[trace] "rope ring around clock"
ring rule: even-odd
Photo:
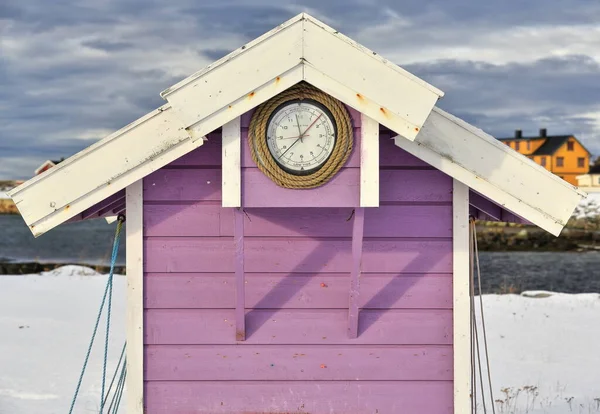
[[[305,189],[318,187],[328,182],[341,168],[346,162],[352,151],[353,145],[353,127],[351,119],[345,107],[341,102],[307,83],[299,83],[258,106],[251,119],[249,127],[248,140],[252,158],[260,170],[276,184],[285,188]],[[327,107],[331,113],[337,126],[337,136],[333,151],[327,161],[316,171],[307,175],[294,175],[283,170],[274,160],[269,151],[266,138],[267,124],[271,113],[280,105],[288,101],[297,99],[311,99]]]

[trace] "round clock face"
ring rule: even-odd
[[[274,110],[267,124],[267,145],[271,155],[279,166],[289,173],[297,175],[304,175],[312,173],[322,167],[332,154],[337,139],[337,129],[334,118],[329,110],[318,102],[308,99],[293,101],[288,101]]]

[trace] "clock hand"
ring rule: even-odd
[[[298,130],[299,134],[299,138],[301,139],[301,142],[304,142],[302,141],[303,135],[300,128],[298,117],[297,113],[295,113],[295,115],[297,123]]]
[[[289,148],[281,154],[278,158],[279,159],[289,151],[297,142],[301,140],[301,137],[299,137],[295,142],[291,144]]]
[[[297,136],[282,138],[278,138],[281,140],[292,139],[296,139],[302,137],[302,138],[310,136],[311,135],[304,135],[302,136]]]
[[[318,121],[323,114],[322,112],[307,128],[304,132],[303,134],[304,134]]]

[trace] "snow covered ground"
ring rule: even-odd
[[[494,398],[505,402],[496,404],[496,413],[560,414],[565,413],[600,413],[600,294],[567,295],[544,292],[531,292],[524,295],[487,295],[483,296],[489,346]],[[81,267],[67,266],[42,275],[0,276],[0,414],[67,413],[83,361],[107,277]],[[83,383],[75,413],[98,413],[100,387],[102,340],[93,350],[91,363]],[[109,372],[114,368],[124,339],[125,279],[118,275],[115,279],[114,313]],[[103,328],[99,333],[101,340],[104,334]]]

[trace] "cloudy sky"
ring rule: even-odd
[[[591,0],[341,0],[280,1],[142,0],[0,0],[0,179],[27,179],[44,160],[68,157],[164,103],[159,92],[304,10],[341,32],[443,90],[447,94],[438,105],[498,137],[510,136],[519,128],[527,135],[535,135],[540,127],[547,127],[550,134],[575,134],[597,156],[600,151],[600,2]]]

